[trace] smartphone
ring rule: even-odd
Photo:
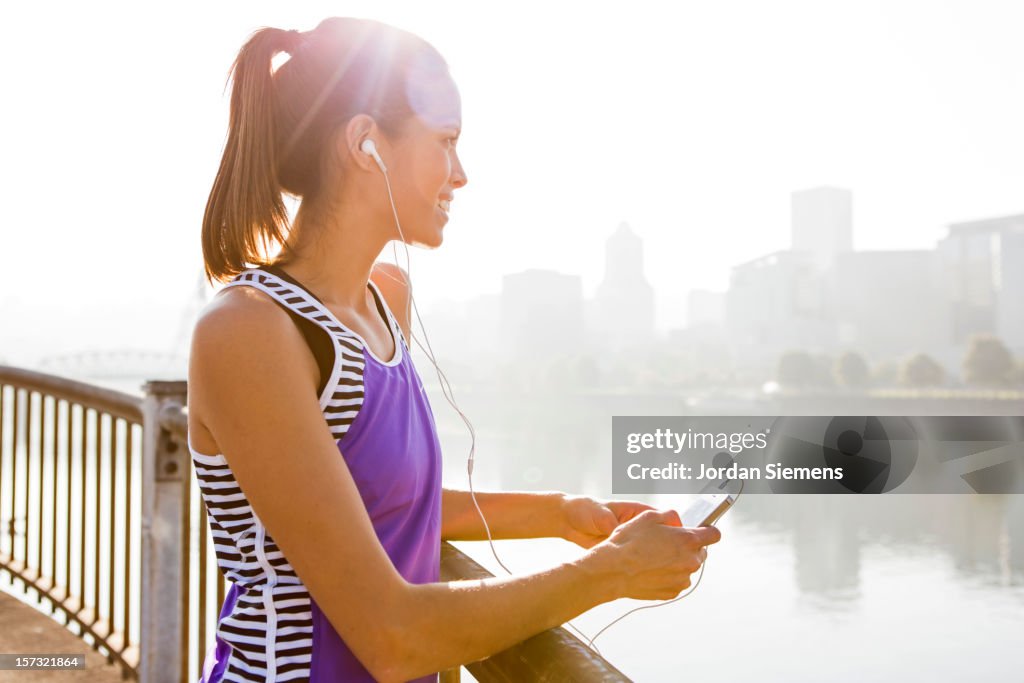
[[[723,492],[702,494],[681,516],[681,520],[684,527],[695,527],[712,525],[730,508],[735,501],[737,496],[733,493]]]

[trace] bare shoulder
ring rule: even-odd
[[[394,264],[380,262],[375,263],[370,278],[380,291],[391,311],[397,318],[408,343],[411,343],[410,333],[411,329],[411,307],[409,303],[408,275],[404,269]]]
[[[237,335],[239,331],[249,330],[269,325],[276,326],[281,325],[288,320],[287,313],[271,300],[269,296],[251,287],[229,287],[217,294],[214,298],[202,311],[196,325],[195,334],[205,340],[212,341],[223,336]]]
[[[200,452],[210,453],[220,446],[212,442],[211,433],[207,426],[222,420],[225,412],[238,402],[225,399],[244,391],[266,391],[267,387],[284,384],[309,385],[309,390],[315,394],[319,373],[316,363],[301,334],[286,312],[266,294],[250,287],[230,287],[219,293],[202,312],[194,328],[189,361],[189,426],[194,446]]]
[[[273,363],[276,355],[293,352],[306,345],[287,312],[266,294],[250,287],[230,287],[219,293],[201,313],[193,332],[191,357],[201,361],[210,361],[218,364],[250,361],[262,357],[269,363]]]

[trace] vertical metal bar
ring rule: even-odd
[[[182,632],[181,637],[182,646],[181,651],[181,683],[187,683],[189,671],[189,648],[191,595],[190,590],[191,584],[191,478],[187,476],[190,471],[186,466],[185,473],[180,484],[182,488],[182,521],[181,526],[182,534],[181,555],[183,588],[183,609],[181,625]],[[199,573],[201,577],[201,567]]]
[[[65,591],[65,601],[71,597],[71,580],[72,576],[71,567],[71,534],[72,486],[73,465],[72,454],[72,403],[65,400],[65,419],[61,422],[64,434],[64,459],[66,463],[66,494],[65,509],[66,513],[65,524],[65,552],[64,559],[65,575],[64,579]],[[65,626],[70,622],[70,618],[65,609]]]
[[[124,554],[125,558],[124,583],[123,592],[124,596],[123,619],[124,637],[123,641],[125,650],[130,645],[131,623],[130,617],[131,613],[131,543],[132,521],[132,503],[131,499],[132,485],[133,437],[133,426],[132,422],[126,422],[126,444],[125,449],[126,457],[125,480],[126,484],[125,501],[126,516],[125,535],[125,547]]]
[[[116,531],[115,527],[118,496],[116,494],[116,465],[118,460],[116,446],[118,426],[118,420],[111,413],[109,417],[109,435],[107,452],[109,465],[108,488],[109,511],[108,524],[108,573],[107,580],[108,600],[106,616],[109,624],[107,638],[108,642],[115,629],[115,614],[114,607],[116,566],[115,551]],[[108,651],[107,658],[109,664],[114,662],[113,653],[108,643]]]
[[[25,434],[25,469],[24,480],[25,492],[24,515],[25,528],[22,537],[22,552],[21,557],[26,566],[29,566],[28,548],[30,497],[30,486],[32,459],[31,455],[32,443],[32,423],[33,419],[32,400],[32,394],[31,390],[26,390],[26,414],[24,436]],[[26,583],[26,592],[28,587]]]
[[[100,519],[101,491],[102,451],[101,447],[102,435],[101,431],[102,423],[101,415],[98,410],[93,410],[94,433],[95,437],[93,447],[95,458],[95,482],[94,515],[94,542],[93,565],[94,569],[93,584],[93,625],[99,619],[100,579],[100,543],[101,523]],[[94,642],[94,649],[98,650],[99,642]]]
[[[87,448],[87,408],[83,403],[80,407],[81,424],[79,457],[80,461],[81,482],[80,489],[80,508],[79,512],[80,528],[79,542],[80,546],[78,576],[78,580],[80,591],[78,596],[80,609],[85,605],[85,566],[86,550],[85,546],[86,536],[85,530],[86,518],[87,468],[86,452]]]
[[[206,646],[206,625],[209,608],[207,594],[207,583],[209,574],[207,560],[207,512],[201,496],[198,501],[199,510],[198,541],[198,574],[199,578],[198,591],[199,595],[197,615],[198,621],[197,644],[196,642],[197,660],[202,667]],[[187,482],[191,486],[191,477]]]
[[[37,512],[36,562],[34,566],[38,572],[37,577],[43,573],[42,561],[43,533],[44,521],[43,512],[44,482],[44,458],[43,454],[45,449],[45,396],[40,392],[39,401],[38,425],[39,427],[38,458],[37,489],[38,493]],[[42,605],[43,599],[42,592],[40,590],[37,601]]]
[[[50,530],[51,538],[49,571],[51,591],[57,586],[56,561],[58,520],[58,469],[57,460],[58,438],[59,401],[54,395],[51,399],[52,410],[51,429],[51,445],[50,456],[52,478],[51,495],[51,526]],[[50,614],[53,615],[54,600],[51,600],[51,607]]]
[[[10,557],[16,560],[16,541],[15,534],[18,481],[17,476],[17,463],[18,445],[20,433],[19,424],[19,388],[15,385],[13,393],[13,413],[11,463],[11,477],[12,489],[10,501],[9,526],[8,530],[10,547]],[[15,581],[12,580],[12,588]]]
[[[17,453],[19,434],[19,388],[15,385],[12,389],[12,412],[11,435],[11,487],[10,508],[8,518],[10,520],[8,529],[10,549],[10,555],[13,559],[15,550],[14,543],[14,525],[17,488]]]

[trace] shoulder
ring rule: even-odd
[[[411,343],[411,307],[409,303],[408,275],[404,269],[394,264],[386,263],[376,263],[371,272],[370,278],[380,291],[392,313],[396,316],[405,336],[407,343]]]
[[[250,287],[238,286],[220,291],[201,313],[193,332],[189,364],[189,413],[202,413],[197,422],[205,422],[212,412],[219,412],[232,403],[229,397],[252,390],[274,393],[274,387],[308,385],[314,395],[320,371],[300,332],[287,312],[266,294]]]
[[[288,337],[293,327],[287,312],[267,295],[251,287],[237,286],[227,288],[218,293],[202,311],[196,324],[193,336],[193,351],[201,351],[208,346],[214,346],[226,340],[237,342],[244,338],[248,342],[259,344],[261,340]]]

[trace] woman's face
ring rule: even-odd
[[[456,86],[446,70],[432,77],[410,78],[417,87],[407,95],[415,114],[407,120],[401,136],[388,144],[388,155],[381,149],[381,156],[387,168],[396,207],[405,241],[410,244],[432,247],[441,245],[443,228],[447,222],[454,191],[467,183],[467,178],[458,156],[457,143],[461,130],[461,103]]]

